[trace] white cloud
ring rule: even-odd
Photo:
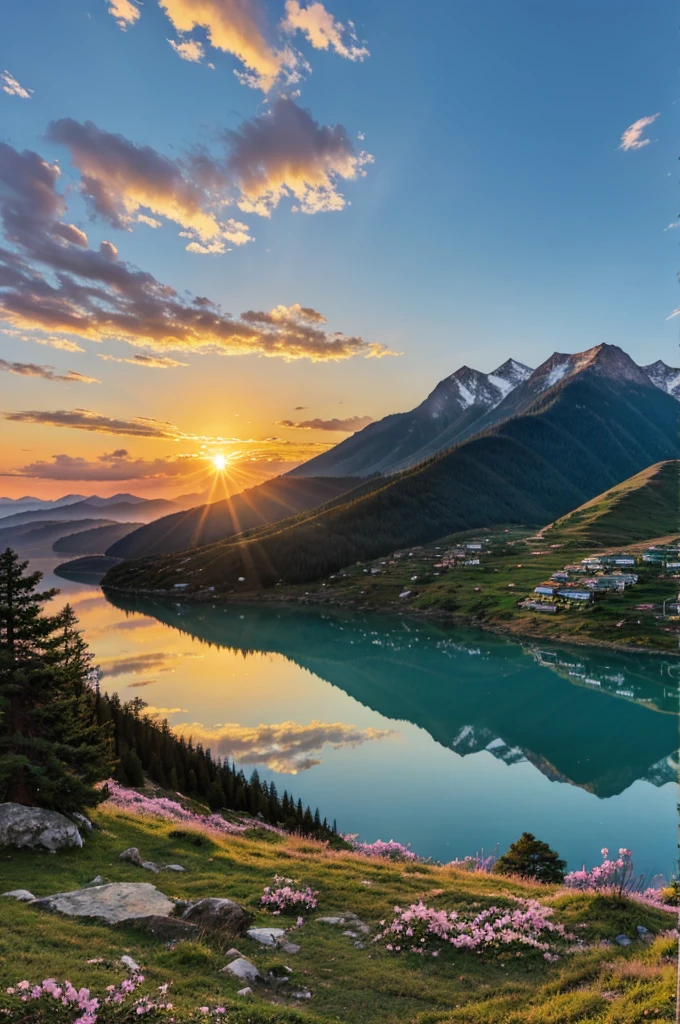
[[[134,24],[140,17],[140,9],[130,0],[107,0],[109,13],[115,18],[119,27],[124,31],[130,26]]]
[[[352,61],[362,61],[371,54],[365,45],[359,44],[353,24],[350,22],[346,25],[336,20],[320,2],[314,2],[303,8],[297,0],[287,0],[285,8],[286,14],[282,24],[283,30],[292,34],[298,31],[302,32],[315,49],[326,50],[330,48],[343,57]]]
[[[5,70],[0,73],[0,83],[4,92],[8,95],[26,99],[31,98],[33,90],[25,88],[11,75],[9,71]]]
[[[170,45],[180,58],[189,62],[201,63],[204,57],[204,48],[200,41],[192,40],[177,41],[168,39]]]
[[[643,138],[643,134],[646,128],[653,124],[660,115],[656,113],[653,115],[641,118],[628,127],[621,136],[621,143],[619,148],[625,151],[642,149],[652,141],[648,138]]]

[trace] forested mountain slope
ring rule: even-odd
[[[278,477],[246,490],[227,499],[162,517],[111,544],[105,554],[126,559],[177,552],[222,540],[243,531],[283,520],[299,512],[320,506],[362,483],[359,479],[330,477],[319,479],[311,478],[295,480],[288,477]]]

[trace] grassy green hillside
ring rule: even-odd
[[[621,932],[635,935],[638,924],[655,934],[674,925],[673,915],[628,900],[578,893],[515,879],[422,864],[380,860],[329,850],[321,844],[293,837],[251,833],[251,837],[207,838],[195,846],[192,833],[178,835],[170,822],[101,809],[92,816],[98,828],[87,839],[83,850],[64,851],[54,856],[26,851],[2,852],[2,885],[8,889],[27,888],[38,896],[79,887],[100,873],[108,881],[151,881],[170,896],[195,899],[207,895],[232,897],[256,913],[256,925],[290,925],[294,919],[267,916],[259,908],[260,896],[275,874],[283,874],[319,890],[319,907],[291,937],[302,949],[296,957],[268,950],[247,938],[182,942],[172,948],[139,931],[64,917],[7,899],[0,899],[0,992],[23,979],[65,978],[99,993],[125,976],[118,959],[126,953],[143,967],[148,991],[169,981],[175,1021],[199,1020],[198,1006],[224,1006],[230,1024],[368,1024],[640,1024],[648,1019],[670,1022],[675,1019],[675,940],[659,936],[649,944],[637,938],[626,950],[611,941]],[[492,904],[516,908],[516,898],[535,898],[554,908],[555,920],[582,939],[583,948],[549,964],[538,950],[503,947],[478,953],[445,948],[438,959],[391,953],[381,944],[358,949],[342,930],[317,922],[318,916],[354,911],[374,929],[394,911],[420,899],[437,908],[476,912]],[[249,1000],[235,995],[243,983],[219,973],[233,944],[263,971],[293,968],[285,991],[307,986],[313,996],[305,1002],[260,986]],[[180,862],[187,873],[152,875],[118,858],[121,851],[132,846],[159,863]]]
[[[680,533],[680,460],[671,460],[651,466],[570,513],[551,526],[551,533],[594,547],[610,545],[624,545],[655,537],[660,537]]]
[[[106,585],[123,589],[170,589],[184,583],[188,592],[201,592],[212,586],[220,594],[253,591],[278,583],[302,584],[321,579],[357,561],[372,559],[408,545],[427,543],[454,532],[500,524],[544,524],[583,504],[604,489],[657,461],[678,456],[678,402],[654,387],[613,381],[585,371],[534,402],[526,412],[355,498],[237,538],[201,548],[191,555],[160,557],[117,566],[107,574]]]

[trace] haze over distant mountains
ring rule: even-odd
[[[295,468],[287,475],[302,476],[390,474],[409,467],[526,410],[535,399],[560,381],[568,379],[590,364],[597,373],[644,384],[650,382],[676,399],[680,399],[680,370],[669,367],[661,360],[640,368],[627,356],[625,365],[620,364],[614,354],[616,346],[599,346],[594,349],[572,355],[556,353],[534,370],[511,358],[488,375],[464,366],[440,382],[426,399],[412,411],[390,415],[369,425],[328,451]],[[594,361],[592,352],[601,354]]]
[[[363,488],[313,511],[211,546],[203,557],[200,549],[187,557],[172,556],[118,566],[106,576],[110,584],[123,587],[163,587],[185,582],[189,588],[232,588],[242,576],[248,588],[281,581],[302,583],[318,579],[356,561],[378,557],[410,545],[430,541],[456,531],[503,523],[544,525],[654,463],[680,456],[680,403],[673,395],[673,371],[663,372],[662,387],[617,346],[602,345],[575,355],[555,354],[522,380],[525,368],[520,368],[505,397],[492,408],[487,405],[476,421],[477,432],[411,469],[386,477],[367,479]],[[438,387],[428,399],[430,419],[438,419],[449,404],[462,409],[460,378],[446,388]],[[336,466],[348,465],[341,451],[353,441],[355,473],[360,473],[361,440],[371,428],[367,428],[328,452],[337,456]],[[410,428],[402,417],[403,431],[392,450],[401,458]],[[332,467],[319,464],[320,456],[300,468],[326,474]],[[375,465],[369,434],[369,454],[364,461],[364,472]],[[437,390],[442,398],[441,408],[433,402]]]

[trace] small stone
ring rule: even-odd
[[[344,918],[338,917],[321,917],[316,919],[317,923],[327,924],[329,925],[336,926],[344,923]]]
[[[641,937],[645,936],[649,934],[649,932],[647,928],[641,925],[637,925],[636,928],[637,934]]]
[[[138,849],[133,847],[122,852],[119,859],[126,861],[150,871],[154,873],[159,873],[159,868],[154,862],[143,860]]]
[[[221,973],[228,973],[236,977],[246,981],[255,981],[261,978],[260,973],[255,965],[245,958],[239,958],[230,963],[223,968]]]
[[[370,927],[363,922],[358,922],[355,926],[361,934],[366,935],[370,934]]]
[[[96,886],[104,884],[104,879],[102,875],[98,875],[87,884],[91,886]]]
[[[87,831],[93,831],[93,823],[83,814],[79,812],[74,812],[71,816],[76,820],[79,825]]]
[[[186,872],[186,868],[178,864],[168,864],[163,867],[163,870],[168,870],[176,872]]]
[[[350,930],[347,930],[342,933],[343,935],[344,936],[356,939],[358,938],[358,933],[354,931]]]
[[[13,898],[19,901],[26,902],[36,899],[30,891],[23,889],[17,889],[2,893],[1,896],[6,897]]]
[[[284,939],[286,934],[284,930],[280,928],[251,928],[246,933],[247,937],[265,946],[272,946],[277,945],[279,941]]]
[[[366,944],[360,941],[356,941],[355,943],[354,941],[354,947],[358,949],[364,949]]]
[[[248,997],[253,995],[252,987],[245,987],[237,991],[236,995],[243,997]]]
[[[297,944],[289,942],[285,942],[281,947],[282,951],[290,955],[294,955],[300,952],[301,946]]]
[[[120,961],[130,972],[135,974],[140,973],[141,969],[139,965],[127,954],[121,957]]]
[[[626,947],[632,944],[632,940],[626,934],[623,934],[616,936],[615,941],[620,946]]]
[[[292,993],[293,997],[299,999],[304,999],[308,1000],[311,999],[311,992],[308,990],[303,990]]]
[[[240,958],[244,956],[240,951],[233,947],[226,952],[228,953],[224,954],[228,957],[236,957]]]

